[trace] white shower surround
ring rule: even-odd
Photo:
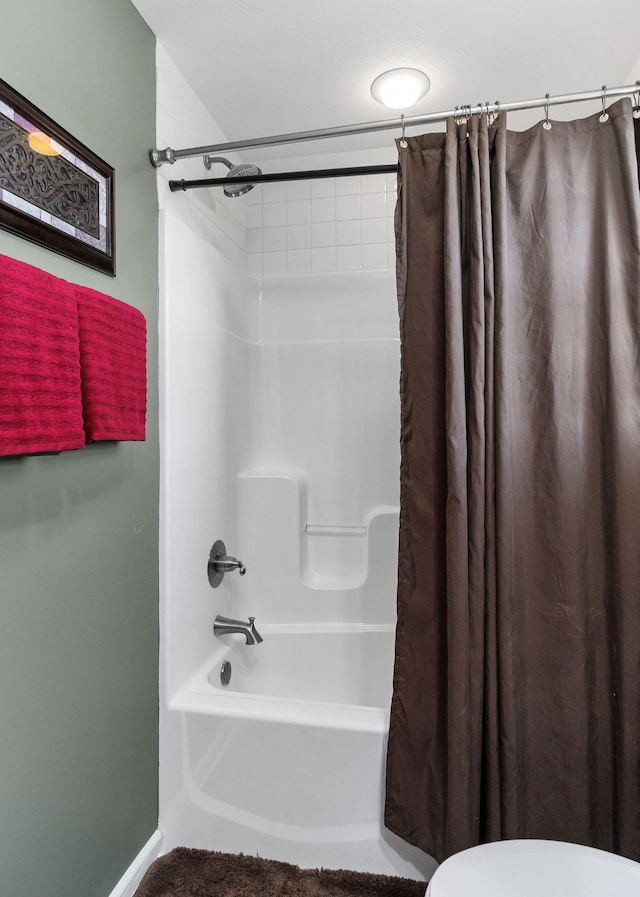
[[[165,851],[179,845],[262,855],[307,866],[342,867],[422,878],[434,868],[430,859],[386,831],[382,824],[383,775],[389,692],[366,690],[374,652],[390,675],[392,638],[367,638],[394,625],[399,451],[399,348],[393,272],[385,271],[263,278],[262,282],[246,275],[175,216],[161,212],[161,658],[160,823]],[[265,639],[265,659],[274,651],[268,640],[305,634],[305,651],[315,652],[315,673],[341,657],[347,676],[362,680],[350,695],[347,681],[330,694],[276,695],[266,676],[237,695],[214,688],[207,679],[224,647],[211,631],[216,613],[243,619],[252,614]],[[212,543],[219,538],[247,565],[247,576],[228,575],[216,591],[207,582],[206,564]],[[375,645],[359,665],[341,649],[349,633]],[[234,646],[236,666],[257,656],[263,646]],[[292,664],[284,679],[304,676],[303,666]]]

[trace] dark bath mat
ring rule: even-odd
[[[156,860],[149,868],[133,897],[425,897],[426,883],[398,877],[341,870],[305,870],[291,864],[249,856],[229,854],[181,847]]]

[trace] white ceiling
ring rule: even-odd
[[[640,0],[538,0],[534,3],[523,0],[440,0],[321,0],[133,0],[134,4],[230,141],[398,117],[400,113],[386,109],[371,98],[370,83],[383,70],[406,65],[423,69],[431,78],[431,92],[406,115],[449,110],[461,104],[500,100],[510,102],[552,94],[569,93],[629,83],[640,77]],[[384,131],[374,136],[323,141],[296,145],[295,155],[390,145],[393,134]],[[594,110],[588,106],[555,107],[551,117],[580,117]],[[537,113],[510,113],[510,127],[527,127],[542,116]],[[241,154],[256,159],[294,154],[290,147]]]

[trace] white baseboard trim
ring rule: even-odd
[[[108,897],[133,897],[134,893],[148,868],[159,855],[162,843],[162,833],[157,829],[125,872]]]

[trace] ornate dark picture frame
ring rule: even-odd
[[[114,192],[114,169],[6,83],[0,78],[0,227],[105,273],[115,277]]]

